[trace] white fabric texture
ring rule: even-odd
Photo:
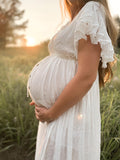
[[[37,105],[41,104],[49,108],[53,105],[65,87],[68,83],[75,75],[78,67],[77,54],[78,40],[82,38],[86,39],[86,34],[90,34],[92,43],[96,44],[100,42],[102,50],[101,54],[103,65],[103,67],[106,67],[106,63],[113,60],[113,47],[105,26],[105,22],[104,9],[99,2],[90,1],[81,9],[75,17],[72,22],[68,22],[53,36],[48,45],[49,55],[37,63],[33,68],[30,74],[27,85],[28,96],[30,95],[31,99],[34,100]],[[101,129],[100,103],[99,86],[99,75],[97,72],[97,76],[92,86],[82,99],[71,108],[63,114],[57,119],[50,123],[46,123],[39,122],[36,144],[35,160],[100,160]]]
[[[91,41],[93,44],[97,44],[99,42],[101,46],[102,50],[101,54],[102,60],[102,68],[106,68],[107,66],[107,62],[112,62],[114,59],[113,54],[114,56],[114,51],[111,40],[107,32],[105,20],[105,11],[103,5],[100,6],[99,3],[95,2],[88,2],[90,3],[86,5],[81,12],[80,16],[79,14],[78,16],[77,25],[76,23],[74,38],[74,43],[76,51],[76,57],[77,55],[78,40],[82,38],[87,40],[87,36],[85,35],[90,35],[91,39]],[[93,3],[96,3],[96,5],[93,5]]]

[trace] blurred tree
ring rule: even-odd
[[[20,23],[20,21],[23,17],[25,11],[24,10],[20,10],[19,7],[21,3],[19,0],[0,0],[0,48],[4,48],[7,46],[5,45],[16,44],[18,38],[19,39],[24,38],[24,34],[20,34],[20,31],[18,34],[18,31],[25,30],[27,26],[28,20],[24,21]]]
[[[23,47],[26,47],[27,45],[27,40],[28,39],[25,38],[21,39],[21,43]]]
[[[115,22],[117,23],[119,31],[118,39],[117,40],[117,44],[120,49],[120,17],[118,16],[116,17],[115,18]]]

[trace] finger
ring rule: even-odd
[[[35,110],[39,111],[41,109],[39,107],[35,107]]]
[[[43,111],[39,109],[35,108],[35,111],[40,114],[43,114]]]
[[[46,119],[46,118],[42,112],[40,112],[36,109],[35,108],[35,113],[37,117],[40,117],[38,119],[41,121],[45,121],[49,119]]]
[[[46,120],[44,116],[45,115],[40,114],[39,112],[35,112],[36,116],[39,117],[39,120]]]
[[[35,109],[40,109],[40,107],[39,107],[36,105],[35,104]]]
[[[39,118],[36,114],[35,116],[38,121],[39,119]]]
[[[37,103],[36,105],[35,103],[35,107],[38,107]],[[39,105],[40,107],[42,106],[40,105]]]
[[[42,105],[37,106],[39,105],[35,105],[35,107],[43,109],[48,109],[48,108]]]
[[[45,122],[45,120],[40,118],[40,117],[36,115],[36,119],[42,122]]]
[[[38,107],[37,103],[36,105],[35,103],[35,107]]]
[[[43,117],[44,116],[40,114],[40,111],[39,113],[36,109],[35,112],[36,119],[42,122],[45,122],[45,118]]]
[[[35,114],[38,116],[41,116],[41,113],[35,110]]]
[[[35,114],[36,118],[37,119],[41,121],[46,121],[44,119],[39,117],[39,115]]]
[[[37,111],[42,113],[45,109],[44,108],[36,107],[35,106],[35,110],[37,110]]]
[[[30,105],[35,105],[35,102],[33,101],[28,104]]]
[[[39,109],[43,108],[43,107],[35,105],[35,108]]]
[[[39,110],[48,110],[48,108],[44,107],[40,107],[36,106],[35,108]]]

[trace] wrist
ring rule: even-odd
[[[52,109],[51,107],[48,111],[48,115],[50,119],[56,119],[60,116],[59,115],[55,113]]]

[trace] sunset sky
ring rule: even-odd
[[[32,45],[39,44],[43,41],[49,39],[53,36],[56,31],[57,28],[61,21],[61,15],[60,11],[59,0],[21,0],[22,4],[20,8],[25,10],[24,19],[28,19],[29,20],[28,27],[25,33],[29,42],[27,43],[31,43],[28,45]],[[119,7],[120,5],[120,1],[118,0],[108,0],[109,2],[110,9],[113,16],[116,15],[120,15],[120,11]]]

